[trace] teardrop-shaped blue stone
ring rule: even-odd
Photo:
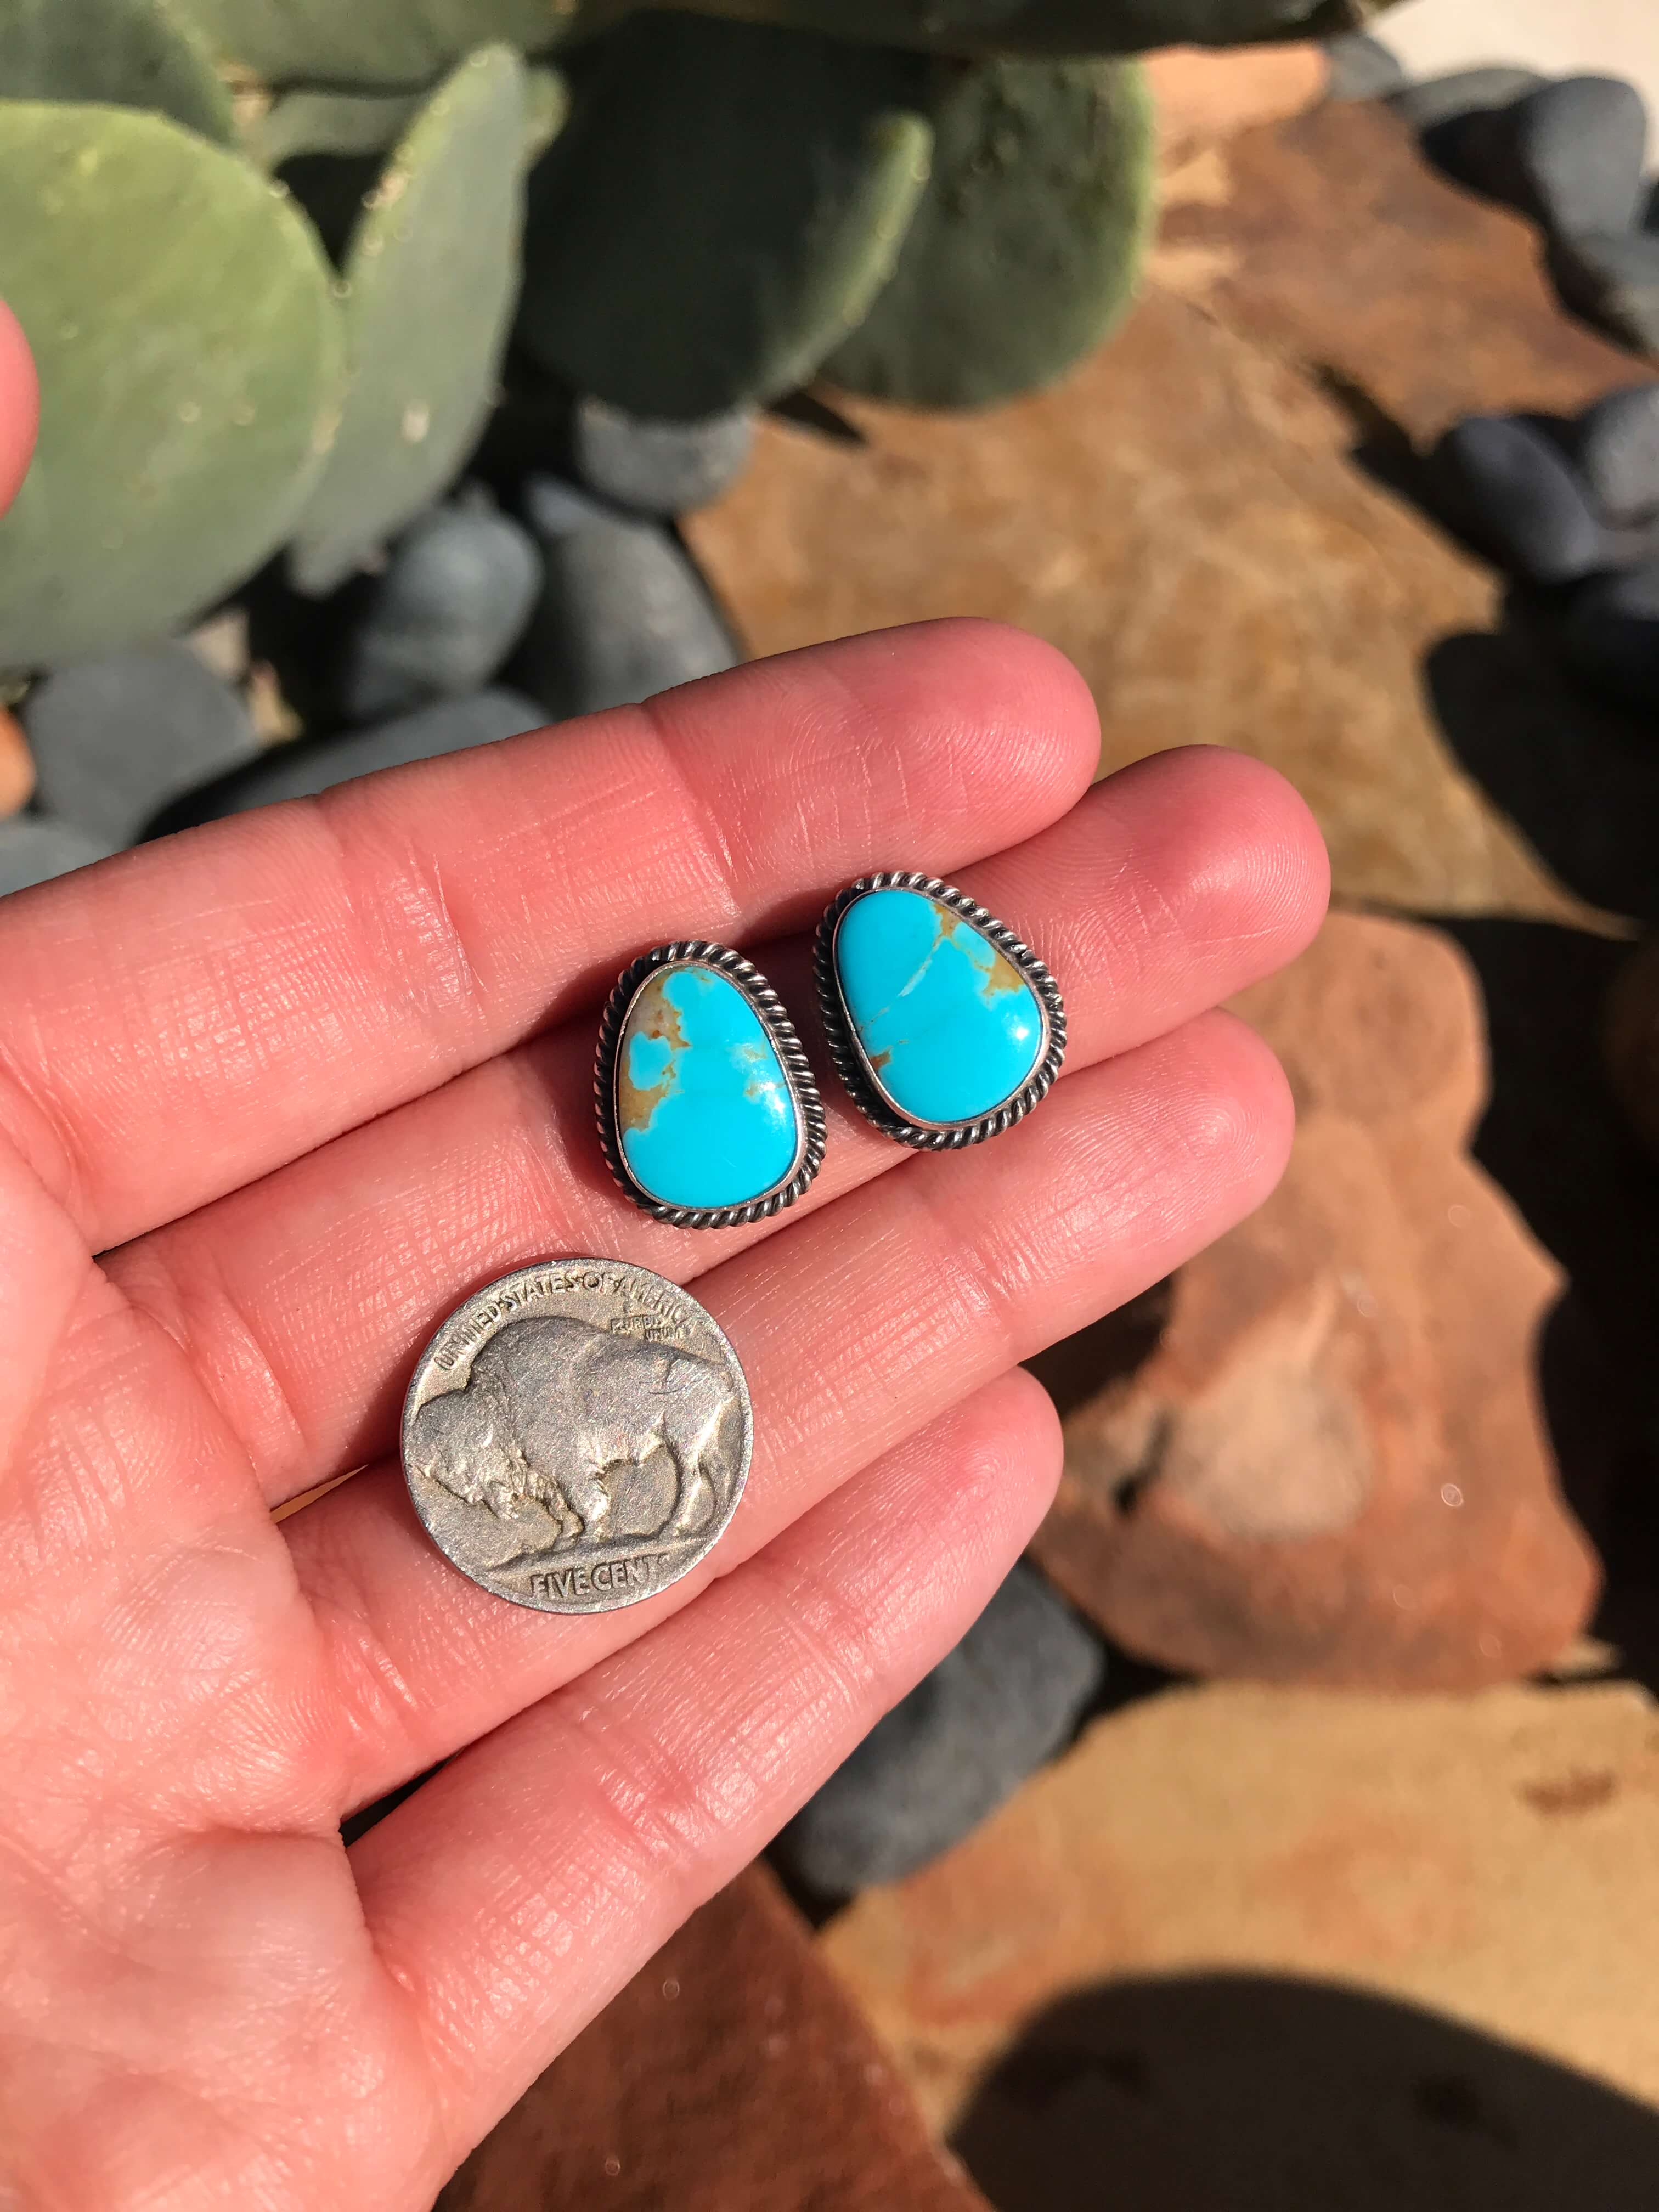
[[[659,1204],[690,1209],[714,1209],[746,1205],[789,1180],[803,1148],[800,1109],[770,1036],[748,995],[726,975],[704,964],[690,963],[658,970],[641,987],[623,1019],[615,1079],[617,1139],[629,1174]]]
[[[836,927],[833,952],[842,997],[872,1079],[901,1115],[915,1122],[948,1127],[968,1123],[993,1112],[1020,1091],[1033,1074],[1046,1046],[1046,1024],[1036,994],[1019,969],[973,923],[939,899],[912,889],[891,887],[866,892],[848,906]]]

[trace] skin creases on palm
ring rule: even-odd
[[[1301,949],[1323,911],[1323,851],[1301,803],[1267,770],[1234,755],[1173,751],[1091,787],[1098,737],[1083,686],[1048,648],[992,625],[942,623],[759,663],[657,700],[157,843],[0,904],[0,1711],[9,1770],[0,1825],[0,2186],[30,2212],[156,2206],[423,2208],[465,2152],[684,1917],[750,1858],[886,1708],[957,1640],[1045,1510],[1060,1462],[1055,1417],[1018,1362],[1156,1280],[1263,1197],[1283,1164],[1291,1117],[1281,1077],[1257,1041],[1214,1006]],[[697,1234],[647,1219],[611,1184],[591,1130],[592,1037],[605,991],[642,947],[693,934],[750,949],[791,1006],[810,1005],[810,927],[841,884],[892,866],[941,874],[1011,922],[1060,978],[1072,1030],[1065,1078],[1029,1121],[963,1154],[918,1155],[886,1141],[833,1095],[825,1167],[802,1201],[769,1224]],[[451,1569],[415,1522],[393,1455],[401,1387],[438,1319],[487,1280],[560,1251],[614,1254],[689,1284],[739,1350],[755,1402],[755,1462],[734,1522],[696,1571],[646,1605],[576,1619],[501,1604]],[[442,1761],[441,1770],[348,1850],[341,1820]],[[275,1510],[351,1469],[362,1471],[279,1522]]]

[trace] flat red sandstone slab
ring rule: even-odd
[[[508,2113],[446,2188],[435,2212],[990,2212],[981,2197],[931,2141],[912,2097],[849,1994],[818,1957],[805,1924],[763,1867],[755,1866],[694,1916]]]
[[[1533,1373],[1540,1323],[1560,1290],[1559,1274],[1464,1148],[1486,1094],[1486,1056],[1474,979],[1461,953],[1438,933],[1385,920],[1337,915],[1287,973],[1246,994],[1237,1006],[1280,1054],[1298,1103],[1298,1132],[1285,1180],[1263,1208],[1176,1276],[1164,1335],[1146,1364],[1074,1405],[1066,1416],[1066,1475],[1033,1550],[1069,1597],[1130,1650],[1179,1671],[1347,1686],[1473,1689],[1547,1665],[1587,1621],[1599,1580],[1592,1552],[1558,1492]]]
[[[1366,103],[1324,106],[1287,122],[1239,135],[1218,155],[1219,183],[1167,212],[1159,243],[1167,273],[1183,272],[1182,289],[1239,333],[1315,374],[1333,369],[1423,445],[1464,414],[1531,410],[1574,413],[1617,385],[1640,382],[1651,368],[1566,314],[1540,267],[1538,231],[1521,216],[1460,190],[1423,161],[1413,134],[1387,106]]]

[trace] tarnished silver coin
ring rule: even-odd
[[[752,1412],[745,1378],[732,1345],[704,1308],[684,1290],[646,1268],[606,1259],[553,1259],[500,1279],[463,1304],[436,1334],[416,1365],[405,1402],[402,1433],[403,1465],[415,1507],[431,1537],[456,1566],[494,1595],[528,1607],[566,1614],[605,1612],[639,1601],[674,1583],[706,1554],[727,1527],[746,1480],[752,1448]]]

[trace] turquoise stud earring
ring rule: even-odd
[[[596,1087],[600,1139],[608,1165],[624,1191],[648,1213],[674,1225],[711,1229],[760,1220],[793,1203],[819,1171],[825,1145],[824,1111],[805,1054],[777,994],[750,962],[730,948],[696,939],[660,946],[635,961],[617,981],[600,1028]]]
[[[1066,1024],[1060,992],[1047,968],[1011,930],[969,897],[936,878],[910,872],[884,872],[860,878],[839,894],[821,921],[816,942],[817,979],[831,1057],[855,1104],[875,1126],[896,1141],[926,1149],[956,1148],[1000,1133],[1028,1114],[1050,1090],[1063,1060]]]

